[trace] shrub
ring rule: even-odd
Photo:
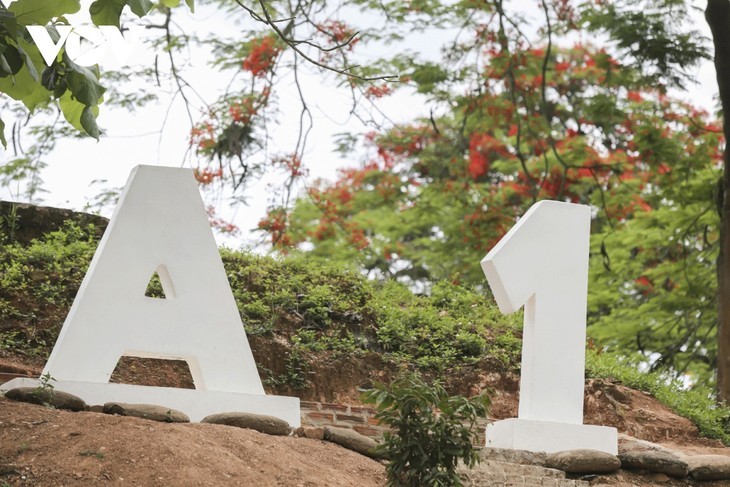
[[[491,402],[486,392],[470,399],[459,396],[450,396],[437,380],[430,386],[415,374],[407,374],[399,377],[389,385],[377,384],[375,388],[364,392],[363,397],[364,402],[374,404],[377,410],[375,418],[392,428],[393,432],[385,432],[383,443],[378,446],[378,452],[389,460],[386,468],[389,486],[461,486],[456,469],[460,459],[470,468],[480,460],[473,443],[476,438],[474,427],[478,418],[486,417]]]

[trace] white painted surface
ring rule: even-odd
[[[549,453],[575,449],[591,449],[606,452],[614,455],[618,455],[618,434],[615,428],[610,427],[536,421],[513,418],[496,422],[488,425],[486,429],[487,447],[534,451],[541,451]]]
[[[192,171],[178,168],[139,166],[133,170],[113,216],[96,252],[43,372],[57,379],[56,388],[71,393],[80,392],[80,397],[93,404],[114,401],[152,403],[179,409],[194,418],[199,412],[255,411],[278,415],[294,426],[299,424],[299,399],[265,396],[261,382]],[[188,364],[197,390],[107,384],[119,358],[124,355],[142,357],[185,360]],[[144,295],[153,272],[159,273],[166,299],[149,298]],[[17,381],[3,385],[6,390]]]
[[[523,445],[542,444],[540,439],[529,440],[530,436],[546,434],[536,424],[576,425],[572,428],[550,429],[557,434],[549,440],[559,450],[590,447],[569,445],[581,444],[580,433],[584,428],[587,442],[590,435],[605,435],[599,443],[612,444],[615,434],[593,427],[583,427],[583,408],[588,268],[591,211],[588,206],[552,201],[542,201],[535,204],[483,259],[481,265],[500,309],[504,313],[512,313],[525,306],[519,408],[518,417],[526,423],[511,421],[508,426],[495,423],[491,429],[492,440],[500,444],[513,444],[517,438],[502,438],[498,435],[520,435],[519,443]]]

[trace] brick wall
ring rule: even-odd
[[[344,405],[328,403],[301,401],[300,405],[301,409],[301,422],[303,426],[332,426],[352,429],[364,435],[372,437],[380,437],[387,428],[380,425],[378,421],[374,419],[375,410],[369,407]]]
[[[382,425],[374,418],[375,410],[369,407],[344,405],[329,403],[300,401],[302,426],[331,426],[351,429],[370,437],[380,437],[388,428]],[[479,420],[476,428],[478,439],[476,444],[482,447],[485,443],[484,429],[487,423],[486,419]]]

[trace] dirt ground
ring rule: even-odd
[[[328,442],[294,437],[275,437],[249,430],[210,424],[165,424],[135,418],[111,416],[92,412],[73,413],[13,402],[0,397],[0,485],[67,486],[118,485],[143,486],[236,486],[379,486],[385,484],[384,465]]]
[[[366,486],[385,485],[384,465],[330,443],[302,438],[269,436],[252,431],[222,426],[197,424],[161,424],[139,419],[111,416],[90,412],[72,413],[17,403],[0,398],[0,486],[11,485],[57,486],[64,485],[157,485]],[[659,403],[650,395],[607,380],[587,380],[584,412],[586,424],[614,426],[622,433],[690,454],[718,454],[730,456],[730,450],[717,441],[701,437],[696,426]],[[111,381],[146,385],[194,387],[185,363],[144,359],[123,359]],[[517,416],[518,379],[509,375],[483,372],[463,377],[464,384],[452,384],[459,394],[475,394],[486,388],[493,388],[491,418],[498,419]],[[730,482],[701,483],[622,471],[617,475],[588,478],[595,485],[644,487],[654,485],[673,487],[700,485],[708,487],[730,486]],[[0,357],[0,373],[39,375],[38,364]],[[336,396],[343,385],[329,379],[316,386],[318,393]],[[353,395],[345,395],[351,405],[358,404]]]

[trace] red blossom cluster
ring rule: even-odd
[[[360,39],[352,37],[356,34],[356,31],[345,23],[338,20],[327,20],[327,21],[318,26],[322,32],[324,32],[329,36],[331,44],[340,45],[352,39],[346,48],[351,51],[354,46]]]
[[[267,232],[271,235],[271,241],[273,246],[280,249],[284,252],[295,244],[288,230],[288,223],[287,214],[285,210],[281,208],[275,208],[268,211],[266,216],[259,221],[258,228]]]
[[[558,20],[563,21],[567,23],[569,28],[575,28],[576,24],[575,11],[573,6],[571,0],[553,0],[553,7],[556,13]]]
[[[261,77],[265,76],[272,70],[281,51],[277,44],[277,39],[273,34],[259,39],[255,39],[251,41],[249,53],[242,63],[242,69],[250,72],[256,77]]]
[[[208,206],[206,209],[211,227],[222,233],[233,235],[238,234],[240,230],[239,227],[232,223],[224,220],[216,216],[216,212],[214,207]]]
[[[206,186],[212,183],[216,180],[220,180],[223,176],[223,169],[219,167],[218,169],[207,168],[196,168],[193,170],[194,176],[196,180],[200,186]]]
[[[215,146],[214,127],[210,121],[206,121],[192,128],[190,135],[190,145],[195,147],[199,150],[207,150]]]
[[[391,86],[387,84],[383,84],[381,85],[371,85],[366,88],[365,93],[366,97],[371,98],[378,99],[392,94],[393,90]]]
[[[471,135],[469,146],[469,163],[467,170],[470,176],[475,180],[486,174],[489,169],[490,160],[502,157],[509,157],[510,155],[505,145],[490,134],[484,133],[476,133]]]
[[[272,159],[272,165],[284,167],[288,171],[291,178],[295,178],[306,175],[307,172],[303,166],[301,158],[296,154],[288,154],[290,155],[280,156]]]

